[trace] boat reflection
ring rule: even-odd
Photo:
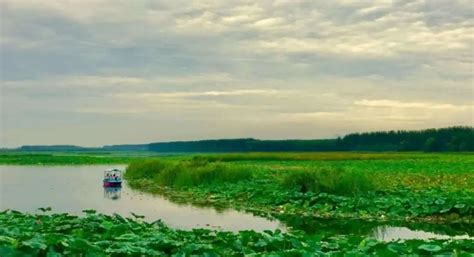
[[[104,198],[112,200],[119,200],[121,197],[121,187],[104,187]]]

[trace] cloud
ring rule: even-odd
[[[283,113],[279,115],[279,118],[283,120],[289,121],[306,122],[313,120],[331,120],[342,119],[347,118],[344,112],[298,112],[294,113]]]
[[[89,144],[116,143],[109,141],[120,136],[107,135],[119,123],[134,135],[122,135],[127,142],[163,139],[201,138],[223,136],[321,137],[353,131],[399,128],[418,128],[472,123],[474,28],[474,7],[471,1],[418,0],[376,1],[309,1],[303,0],[253,1],[126,1],[120,0],[58,1],[7,0],[0,2],[2,30],[0,40],[2,123],[4,145],[54,142],[55,138],[54,128],[70,129],[79,134],[66,143],[86,142],[90,135],[74,128],[81,124],[89,124],[82,131],[98,131],[99,136],[90,139]],[[212,131],[204,127],[212,123]],[[33,123],[37,131],[30,129]]]
[[[274,95],[280,93],[278,90],[253,89],[252,89],[244,89],[240,90],[218,91],[191,92],[180,92],[158,93],[152,93],[130,94],[119,94],[114,97],[121,98],[154,98],[152,99],[161,98],[186,98],[206,96],[211,96],[215,97],[224,96],[235,96],[258,95]]]
[[[424,102],[405,102],[393,100],[379,99],[381,100],[370,100],[365,99],[361,100],[357,100],[354,104],[361,106],[370,107],[393,108],[414,108],[440,110],[474,110],[474,105],[463,105],[443,104]]]
[[[280,17],[275,17],[277,18],[267,18],[259,20],[253,23],[254,26],[260,29],[263,29],[276,28],[280,25],[285,24],[285,20],[284,19]]]

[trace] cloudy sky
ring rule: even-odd
[[[332,137],[350,132],[395,129],[415,129],[456,125],[473,125],[474,2],[470,0],[385,0],[231,1],[126,1],[114,0],[48,1],[1,0],[1,46],[1,147],[11,147],[26,144],[75,144],[89,146],[112,144],[195,139],[249,137],[270,139],[283,138],[321,138]]]

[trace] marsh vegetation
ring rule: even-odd
[[[102,215],[91,211],[86,217],[76,217],[63,214],[30,214],[4,211],[0,216],[3,226],[0,232],[0,254],[22,253],[29,255],[80,254],[87,248],[98,256],[187,255],[228,256],[278,256],[341,255],[349,253],[359,256],[439,255],[460,256],[473,252],[472,242],[474,215],[474,155],[468,153],[448,154],[402,153],[369,153],[336,152],[332,153],[246,153],[161,156],[117,156],[113,154],[108,156],[75,154],[59,155],[30,154],[16,160],[13,153],[5,159],[25,164],[35,163],[38,159],[64,163],[68,157],[72,165],[87,161],[108,163],[112,160],[129,163],[125,175],[128,185],[138,190],[162,196],[174,202],[224,209],[232,209],[280,221],[286,225],[287,231],[247,232],[229,232],[201,229],[186,231],[172,228],[160,222],[150,223],[127,217]],[[402,241],[380,241],[372,234],[373,227],[401,227],[459,236],[454,241],[446,237],[442,239],[412,238]],[[120,243],[111,242],[118,238]],[[20,229],[14,229],[19,223]]]

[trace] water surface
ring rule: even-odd
[[[416,239],[425,240],[436,239],[445,240],[449,239],[454,240],[462,240],[466,239],[470,240],[474,240],[474,238],[465,233],[461,235],[452,235],[442,234],[420,230],[415,230],[405,227],[389,226],[385,225],[383,226],[379,226],[374,229],[372,236],[377,239],[383,241],[388,241],[405,240]]]
[[[192,207],[194,206],[174,203],[160,196],[143,193],[131,189],[125,181],[121,189],[106,189],[102,188],[103,171],[112,167],[100,165],[86,166],[0,166],[0,210],[9,209],[33,213],[40,207],[51,207],[55,213],[65,212],[76,215],[83,215],[82,210],[93,209],[106,214],[116,213],[126,216],[131,216],[131,212],[145,216],[145,220],[152,221],[160,219],[170,226],[183,229],[200,228],[220,229],[233,231],[246,230],[254,230],[258,231],[279,229],[285,230],[284,226],[279,222],[231,210],[219,211],[212,208]],[[123,170],[125,166],[114,166]]]

